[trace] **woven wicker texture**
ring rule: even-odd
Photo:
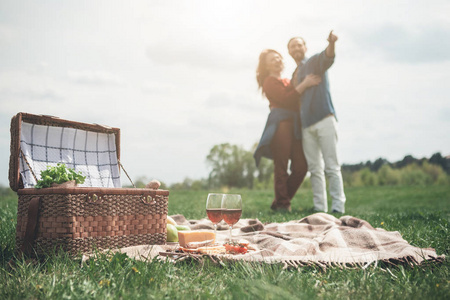
[[[19,194],[16,236],[17,249],[21,247],[24,239],[27,222],[29,202],[34,196],[40,196],[39,217],[36,239],[33,246],[38,255],[51,251],[55,248],[61,248],[71,254],[84,253],[89,253],[95,248],[102,249],[126,247],[135,245],[156,244],[166,244],[166,221],[168,210],[168,193],[160,194],[156,190],[156,195],[150,197],[151,201],[142,195],[127,195],[105,194],[94,202],[86,193],[78,194],[55,193],[45,194]]]

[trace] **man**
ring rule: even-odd
[[[341,170],[337,155],[337,123],[335,110],[331,99],[327,71],[334,62],[335,54],[335,44],[338,38],[331,31],[328,37],[329,44],[325,50],[309,58],[304,57],[307,50],[305,42],[301,37],[294,37],[289,41],[288,46],[289,53],[297,64],[297,68],[293,75],[292,84],[298,84],[309,74],[321,75],[322,79],[321,83],[306,90],[301,97],[301,106],[300,110],[302,129],[302,137],[304,152],[308,165],[308,169],[311,174],[311,183],[313,191],[314,210],[326,212],[328,211],[325,175],[327,175],[329,183],[329,191],[332,198],[332,212],[344,213],[346,198],[344,192]]]

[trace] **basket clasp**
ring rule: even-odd
[[[152,196],[150,195],[143,195],[141,198],[142,202],[149,205],[153,205],[157,203],[156,202]]]
[[[87,198],[88,202],[95,203],[99,201],[100,203],[103,199],[102,200],[102,195],[96,192],[90,192],[87,194]]]

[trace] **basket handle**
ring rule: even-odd
[[[37,234],[37,228],[39,213],[39,205],[42,197],[33,197],[29,203],[27,221],[26,229],[21,251],[26,254],[31,254],[33,244]]]
[[[117,160],[119,165],[125,173],[128,178],[133,186],[135,189],[136,187],[134,183],[131,179],[130,177],[121,163],[119,159]]]

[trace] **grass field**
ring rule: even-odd
[[[441,264],[425,264],[419,267],[377,265],[364,269],[350,269],[330,268],[325,271],[314,267],[283,270],[281,265],[262,265],[246,263],[237,263],[221,266],[207,260],[203,263],[193,262],[182,262],[178,264],[156,261],[136,261],[120,254],[109,257],[105,256],[83,263],[78,259],[70,259],[62,253],[50,256],[38,263],[17,259],[15,267],[11,268],[6,264],[13,256],[17,201],[16,196],[4,195],[0,200],[0,299],[222,299],[450,299],[450,264],[447,259]],[[450,249],[450,186],[406,187],[389,187],[346,188],[347,201],[346,214],[365,219],[374,226],[401,233],[404,239],[414,246],[435,248],[438,254],[449,255]],[[293,201],[293,211],[289,213],[276,213],[269,210],[273,191],[254,191],[250,190],[228,191],[241,193],[243,198],[243,218],[257,218],[263,222],[280,222],[299,219],[312,213],[312,195],[309,189],[301,189]],[[171,191],[169,199],[169,214],[183,214],[189,219],[205,218],[204,208],[207,191]]]

